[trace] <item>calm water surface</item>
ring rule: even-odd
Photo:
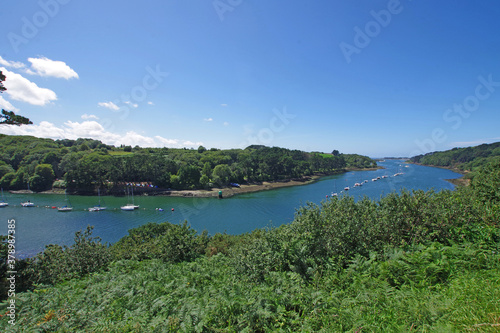
[[[186,219],[194,229],[200,232],[206,230],[212,235],[218,232],[237,234],[268,226],[277,226],[292,221],[297,208],[309,202],[319,203],[333,192],[341,192],[346,185],[351,188],[347,193],[358,199],[364,196],[375,199],[394,191],[399,191],[403,188],[428,190],[430,189],[441,190],[455,187],[444,179],[460,178],[459,174],[443,169],[414,165],[408,165],[399,160],[388,160],[378,164],[386,169],[371,171],[348,172],[344,174],[326,177],[313,184],[240,195],[221,200],[214,198],[134,197],[135,204],[140,205],[140,209],[135,211],[121,211],[120,206],[127,204],[127,197],[101,197],[101,203],[109,209],[101,212],[88,212],[87,209],[98,203],[98,197],[68,196],[74,211],[63,213],[45,206],[65,206],[65,197],[61,195],[46,195],[42,194],[24,195],[4,194],[9,206],[0,209],[0,233],[7,234],[7,219],[16,219],[16,249],[18,258],[32,256],[41,251],[49,244],[72,245],[75,231],[85,229],[89,224],[94,226],[93,235],[101,237],[103,241],[112,243],[126,235],[129,229],[151,222],[162,222],[181,223]],[[33,201],[37,206],[33,208],[20,207],[20,203],[27,200]],[[368,180],[363,186],[353,188],[353,184]],[[372,182],[372,178],[387,175],[387,178]],[[399,176],[392,176],[398,172],[404,172]],[[165,211],[157,211],[160,207]]]

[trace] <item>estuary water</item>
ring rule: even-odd
[[[312,184],[239,195],[221,200],[216,198],[195,198],[136,196],[133,201],[141,208],[134,211],[122,211],[119,207],[128,203],[126,197],[101,197],[101,204],[107,207],[107,211],[89,212],[88,208],[98,204],[98,197],[78,196],[67,196],[74,211],[68,212],[60,212],[49,207],[62,206],[67,203],[64,195],[38,194],[25,195],[4,193],[9,206],[0,209],[0,233],[6,235],[8,219],[15,219],[16,253],[17,258],[33,256],[49,244],[72,245],[75,231],[84,230],[89,225],[94,226],[93,236],[101,237],[104,242],[113,243],[128,234],[128,230],[150,222],[159,222],[181,223],[186,220],[198,232],[205,230],[212,235],[218,232],[233,234],[240,234],[260,228],[279,225],[290,222],[294,219],[295,210],[309,202],[320,203],[336,191],[340,195],[350,195],[357,199],[366,196],[374,200],[394,191],[398,192],[402,189],[441,190],[451,190],[455,187],[445,179],[460,178],[460,174],[444,169],[408,164],[401,160],[388,160],[377,163],[385,169],[370,171],[355,171],[323,178]],[[21,207],[20,203],[30,199],[37,206],[31,208]],[[369,180],[360,187],[353,187],[355,183],[360,183]],[[347,185],[351,190],[340,193]],[[382,179],[373,181],[377,176]],[[394,176],[397,172],[402,174]]]

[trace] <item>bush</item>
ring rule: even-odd
[[[110,261],[110,253],[107,245],[101,243],[100,237],[92,237],[93,226],[88,226],[84,232],[80,231],[75,233],[75,243],[69,247],[63,247],[53,244],[46,246],[45,250],[32,259],[30,265],[26,268],[28,273],[23,273],[29,276],[31,281],[36,284],[54,284],[59,282],[77,277],[81,277],[91,273],[105,269]]]
[[[188,226],[186,221],[181,225],[176,225],[168,223],[149,223],[133,229],[129,230],[129,234],[121,239],[111,247],[111,251],[115,259],[132,259],[137,260],[156,259],[160,259],[166,262],[173,262],[190,261],[205,253],[208,240],[206,231],[200,235],[196,235],[196,231]]]

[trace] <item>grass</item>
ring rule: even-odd
[[[117,151],[108,151],[109,155],[114,156],[123,156],[132,155],[133,153],[133,152]]]

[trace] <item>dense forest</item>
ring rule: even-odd
[[[231,182],[238,183],[249,183],[267,181],[275,181],[300,178],[320,173],[326,174],[342,171],[347,168],[366,168],[375,167],[376,163],[368,157],[354,154],[341,154],[334,150],[335,154],[311,153],[283,148],[254,145],[243,149],[207,149],[201,146],[197,149],[145,148],[127,146],[117,147],[106,145],[99,141],[90,139],[60,140],[43,139],[27,136],[12,136],[0,135],[0,186],[5,189],[16,190],[27,189],[28,183],[33,191],[43,191],[55,187],[66,187],[70,192],[85,193],[95,193],[99,187],[103,194],[129,183],[139,183],[154,187],[169,189],[205,189],[228,186]]]
[[[473,172],[487,163],[500,160],[500,142],[489,144],[483,144],[478,146],[463,148],[454,148],[450,150],[439,152],[434,152],[423,155],[419,155],[411,158],[410,161],[416,163],[433,166],[448,167],[462,171]]]
[[[294,222],[275,228],[261,229],[242,235],[208,234],[194,230],[187,224],[151,223],[129,230],[129,234],[113,245],[104,244],[92,234],[92,227],[76,233],[74,244],[68,247],[50,245],[35,257],[17,262],[16,326],[9,325],[7,302],[0,304],[0,313],[5,314],[0,323],[0,330],[18,332],[72,332],[76,331],[113,332],[290,332],[304,331],[341,332],[412,332],[447,331],[497,332],[500,324],[500,161],[496,160],[482,166],[475,173],[470,185],[453,191],[392,193],[376,201],[365,198],[358,201],[349,196],[333,197],[318,205],[310,204],[297,210]],[[0,268],[4,276],[8,243],[4,239]],[[1,288],[9,287],[5,276]]]

